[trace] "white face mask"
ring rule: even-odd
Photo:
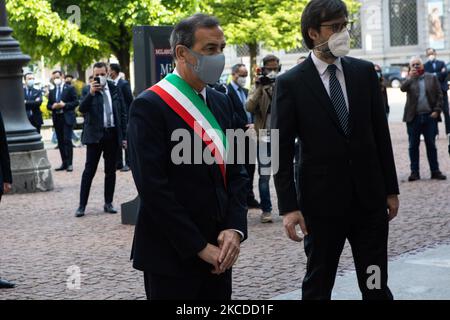
[[[273,71],[271,71],[271,72],[267,74],[267,77],[271,79],[275,79],[277,77],[278,73],[279,72]]]
[[[247,80],[247,78],[245,77],[238,77],[237,81],[236,81],[239,86],[241,87],[245,87]]]
[[[350,35],[347,29],[345,27],[342,32],[332,34],[328,40],[329,41],[327,41],[316,46],[314,49],[328,43],[328,47],[333,56],[338,57],[342,57],[348,54],[350,50]]]
[[[59,86],[62,82],[63,81],[59,78],[55,78],[54,80],[54,84],[57,86]]]
[[[28,80],[27,82],[27,86],[30,88],[32,88],[34,85],[35,81],[33,80]]]
[[[434,61],[436,57],[435,55],[429,55],[428,58],[430,61]]]

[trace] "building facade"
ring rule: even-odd
[[[433,47],[437,50],[439,60],[450,61],[450,0],[361,0],[360,12],[354,17],[349,18],[354,21],[352,28],[352,49],[350,55],[356,57],[368,60],[383,66],[400,65],[406,65],[412,56],[420,56],[424,58],[426,48]],[[300,49],[289,52],[283,51],[268,51],[261,48],[257,61],[261,61],[265,54],[273,53],[279,56],[283,64],[283,71],[295,65],[298,57],[309,54],[307,50]],[[249,58],[242,49],[234,47],[227,52],[227,67],[238,62],[249,64]]]

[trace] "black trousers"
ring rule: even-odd
[[[125,151],[122,147],[120,148],[119,148],[117,156],[117,168],[120,169],[124,166],[123,155],[124,152],[125,154],[125,163],[128,167],[130,165],[129,158],[128,149],[125,149]]]
[[[64,116],[64,114],[57,114],[53,117],[54,121],[54,125],[57,138],[58,142],[58,146],[60,153],[62,161],[62,165],[66,167],[73,164],[73,147],[71,138],[73,130],[73,126],[66,123]]]
[[[204,275],[200,276],[183,277],[183,278],[159,275],[147,272],[144,272],[145,289],[148,300],[231,300],[232,288],[232,274],[230,269],[221,275],[215,275],[208,272]]]
[[[450,132],[450,121],[449,108],[448,95],[447,91],[443,91],[443,105],[442,109],[444,117],[444,120],[447,136]]]
[[[339,261],[346,239],[350,242],[356,270],[358,282],[363,300],[392,300],[393,296],[387,285],[388,274],[387,263],[388,219],[386,209],[370,213],[366,212],[356,204],[349,214],[338,217],[305,217],[308,233],[304,240],[304,246],[307,257],[307,270],[302,287],[302,300],[330,300],[334,284]],[[377,275],[379,282],[373,280]],[[377,271],[373,271],[375,267]]]
[[[87,148],[85,168],[82,175],[80,194],[80,206],[85,207],[87,204],[92,181],[96,173],[99,161],[103,152],[104,163],[105,179],[104,195],[105,203],[112,203],[115,188],[116,174],[116,168],[117,154],[119,146],[116,127],[110,129],[105,129],[104,135],[100,142],[95,144],[87,144]]]

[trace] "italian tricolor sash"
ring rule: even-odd
[[[203,141],[210,151],[221,171],[225,185],[226,185],[226,167],[227,143],[226,136],[212,113],[204,101],[198,95],[195,90],[191,87],[180,77],[174,74],[169,74],[162,80],[148,89],[154,92],[177,114],[186,122]]]

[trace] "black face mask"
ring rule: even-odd
[[[65,82],[67,85],[71,85],[71,81],[67,81]]]

